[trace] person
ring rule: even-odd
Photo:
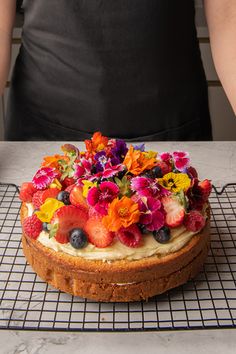
[[[5,140],[81,140],[90,137],[93,132],[97,130],[110,137],[122,138],[129,141],[166,140],[211,140],[212,136],[207,91],[207,85],[196,33],[194,0],[69,0],[24,0],[24,22],[20,52],[16,61],[10,89],[5,126]],[[216,69],[231,103],[236,112],[236,0],[204,0],[208,23],[212,50]],[[0,90],[3,91],[8,72],[10,59],[10,46],[15,10],[15,0],[0,0]]]

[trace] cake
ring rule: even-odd
[[[71,144],[62,145],[62,153],[45,157],[30,182],[24,182],[20,188],[22,235],[22,246],[25,257],[39,277],[54,287],[72,295],[104,302],[122,302],[146,300],[151,297],[160,294],[185,283],[200,271],[207,256],[210,243],[210,207],[208,199],[211,191],[211,183],[208,179],[200,180],[197,172],[190,162],[189,154],[183,151],[165,152],[146,151],[145,144],[131,145],[120,139],[110,139],[97,132],[91,138],[85,141],[85,148],[83,152]]]

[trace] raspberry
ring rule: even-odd
[[[37,239],[37,238],[42,230],[42,223],[37,217],[34,213],[33,215],[28,217],[24,219],[23,224],[23,231],[25,235],[33,239]]]
[[[129,247],[136,248],[134,247],[139,247],[142,240],[142,235],[138,227],[138,226],[133,224],[133,225],[130,226],[126,228],[121,228],[116,234],[121,243]]]
[[[43,191],[38,191],[33,195],[32,202],[35,209],[39,209],[39,207],[43,204],[42,199],[42,197]]]
[[[34,194],[37,190],[33,185],[31,182],[26,182],[21,185],[19,197],[22,202],[24,202],[28,203],[32,202],[32,198]]]
[[[201,213],[199,211],[193,210],[194,211],[190,211],[190,213],[186,215],[184,222],[184,224],[187,230],[194,232],[198,232],[199,231],[204,227],[205,223],[205,219]]]
[[[40,208],[40,206],[44,203],[47,198],[56,198],[60,190],[56,188],[50,188],[43,191],[37,191],[34,195],[32,201],[34,208],[36,209]]]

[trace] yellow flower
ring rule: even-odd
[[[158,153],[154,151],[150,151],[152,150],[145,152],[144,153],[145,158],[150,159],[154,158],[155,160],[156,158]]]
[[[159,184],[166,189],[169,190],[174,193],[179,193],[182,189],[184,192],[187,191],[191,184],[191,181],[187,174],[183,173],[175,173],[171,172],[163,176],[163,178],[159,178],[158,181]]]
[[[50,184],[49,188],[58,188],[60,191],[62,188],[62,186],[58,179],[55,178],[51,184]]]
[[[47,198],[43,205],[40,206],[40,211],[35,212],[35,213],[39,219],[43,222],[45,222],[49,223],[51,220],[55,211],[61,207],[64,206],[64,203],[55,199],[56,198]]]
[[[86,198],[88,194],[88,192],[90,188],[95,187],[97,186],[97,182],[92,182],[87,180],[83,180],[82,183],[84,184],[83,189],[83,196]]]

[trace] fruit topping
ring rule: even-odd
[[[54,234],[51,233],[50,236],[51,237],[55,236],[55,239],[60,243],[68,243],[69,241],[69,233],[72,229],[77,228],[83,228],[88,218],[88,214],[86,210],[82,207],[76,207],[72,205],[68,205],[68,206],[65,205],[60,208],[55,212],[53,217],[51,221],[52,229],[54,230]]]
[[[203,215],[198,211],[197,210],[193,210],[185,216],[184,224],[187,230],[194,232],[198,232],[199,231],[204,227],[205,223],[205,219]]]
[[[34,193],[38,190],[34,187],[33,183],[29,182],[26,182],[21,185],[19,197],[22,202],[24,202],[28,203],[32,202],[32,200]]]
[[[75,249],[79,249],[83,248],[87,245],[88,241],[87,235],[86,234],[84,230],[80,228],[76,228],[72,230],[71,230],[69,234],[69,237],[70,243]]]
[[[122,243],[126,246],[134,248],[140,246],[142,241],[142,235],[137,225],[134,224],[126,228],[122,228],[116,232],[116,235],[121,243]]]
[[[34,194],[32,201],[34,207],[37,208],[38,208],[45,202],[47,198],[56,198],[58,194],[61,191],[57,188],[50,188],[43,191],[39,191]]]
[[[164,209],[166,213],[166,217],[165,222],[167,226],[172,227],[176,227],[182,224],[184,219],[185,214],[185,210],[183,206],[180,204],[178,200],[173,198],[169,196],[166,196],[162,198],[162,203],[164,207]]]
[[[70,203],[70,193],[67,191],[63,191],[59,192],[57,196],[57,200],[62,201],[65,205],[69,205]]]
[[[88,236],[88,240],[94,245],[99,248],[104,248],[110,246],[114,238],[114,233],[110,231],[108,231],[101,221],[102,220],[100,220],[96,218],[90,218],[87,222],[84,228]]]
[[[170,231],[170,230],[167,226],[163,226],[160,230],[153,231],[153,235],[156,241],[162,244],[164,244],[168,242],[169,241],[171,236]]]
[[[25,235],[33,239],[37,239],[37,238],[42,230],[42,223],[37,217],[34,213],[33,215],[25,218],[23,222],[23,231]]]
[[[83,195],[83,191],[82,187],[76,185],[71,191],[70,194],[70,201],[72,205],[77,206],[82,206],[87,209],[88,207],[87,201]]]

